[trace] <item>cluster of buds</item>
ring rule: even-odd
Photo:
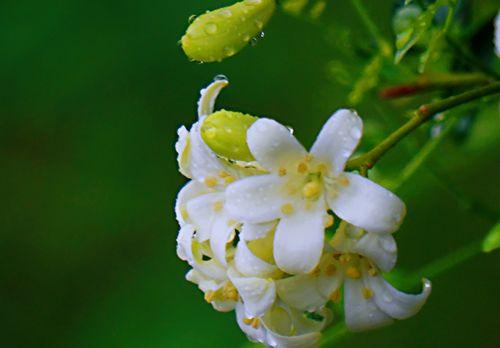
[[[412,295],[398,291],[383,278],[383,274],[392,270],[396,263],[397,248],[393,235],[403,221],[406,211],[404,203],[391,192],[359,174],[344,171],[345,164],[356,148],[362,135],[362,120],[353,110],[341,109],[329,117],[309,153],[297,140],[289,129],[273,120],[225,110],[214,112],[215,99],[229,81],[219,78],[202,90],[198,106],[198,120],[189,128],[180,127],[176,147],[180,172],[191,180],[178,193],[175,210],[180,229],[177,240],[177,255],[191,266],[185,278],[198,285],[206,301],[219,311],[235,311],[238,324],[251,341],[262,343],[270,347],[316,347],[320,342],[322,330],[334,320],[330,303],[343,304],[343,319],[350,330],[359,331],[377,328],[416,314],[424,304],[431,291],[430,281],[424,280],[421,294]]]

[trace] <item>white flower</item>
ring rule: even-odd
[[[342,250],[325,251],[319,265],[312,273],[298,275],[277,281],[277,292],[281,300],[294,307],[303,310],[317,310],[321,308],[330,300],[336,302],[341,299],[340,287],[344,284],[344,308],[346,324],[351,331],[359,331],[377,328],[392,323],[393,319],[406,319],[416,314],[427,300],[431,290],[431,283],[425,279],[422,293],[415,295],[405,294],[392,287],[380,274],[379,269],[391,270],[394,265],[395,244],[390,235],[362,234],[358,228],[341,224],[337,233],[341,237],[334,237],[334,244]]]
[[[243,304],[238,303],[236,307],[237,322],[242,330],[251,341],[261,343],[269,347],[284,348],[313,348],[319,345],[321,337],[321,331],[331,320],[331,312],[326,308],[317,314],[318,319],[309,319],[306,314],[290,307],[282,303],[278,303],[269,310],[265,315],[260,318],[248,318],[245,313]]]
[[[278,267],[288,273],[294,274],[307,273],[314,269],[319,262],[323,248],[325,226],[331,224],[331,217],[326,214],[329,208],[339,217],[370,232],[379,233],[393,232],[398,228],[405,214],[405,204],[392,193],[371,181],[357,174],[344,172],[345,163],[355,149],[360,139],[362,131],[362,121],[354,112],[347,110],[339,110],[326,122],[309,154],[293,136],[286,127],[272,120],[263,118],[255,122],[247,131],[247,142],[252,154],[260,165],[271,173],[241,179],[226,188],[226,208],[232,217],[245,223],[261,223],[279,219],[274,242],[274,254]]]

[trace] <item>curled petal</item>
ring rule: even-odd
[[[213,252],[214,256],[223,266],[227,266],[226,255],[226,249],[227,243],[231,240],[234,235],[237,224],[234,220],[230,220],[226,214],[222,213],[215,217],[211,230],[210,239],[210,245]]]
[[[323,296],[318,287],[315,277],[308,275],[298,275],[278,280],[277,283],[277,292],[281,300],[287,304],[300,310],[307,311],[314,311],[324,306],[328,301],[328,297]]]
[[[237,322],[240,328],[246,335],[251,342],[261,343],[266,344],[267,340],[267,329],[263,325],[253,326],[249,324],[245,323],[245,319],[247,319],[247,315],[245,312],[245,308],[243,303],[239,302],[236,306],[236,314]]]
[[[254,176],[242,179],[228,186],[226,190],[226,207],[230,215],[237,220],[247,223],[260,223],[274,220],[281,216],[281,207],[284,203],[284,198],[280,191],[283,184],[283,179],[275,175],[269,174]]]
[[[274,265],[268,263],[253,254],[251,250],[248,247],[245,241],[243,239],[238,242],[235,254],[234,259],[235,266],[237,271],[242,274],[246,276],[252,277],[271,278],[276,277],[281,274],[281,271]]]
[[[340,109],[333,114],[323,127],[314,144],[311,149],[311,153],[323,161],[331,163],[333,175],[337,175],[343,171],[345,164],[356,148],[362,135],[363,125],[361,118],[353,111],[345,109]]]
[[[187,223],[186,218],[187,212],[186,207],[187,203],[192,199],[207,193],[209,192],[206,186],[196,181],[191,180],[181,189],[177,197],[175,205],[175,210],[176,218],[180,226],[182,226]]]
[[[175,147],[177,154],[177,161],[179,166],[179,170],[185,177],[191,178],[192,175],[189,166],[189,154],[190,138],[188,130],[182,125],[177,131],[178,137]]]
[[[280,167],[286,167],[292,162],[297,161],[304,157],[307,153],[303,147],[291,133],[288,128],[271,119],[261,118],[254,123],[247,131],[247,142],[252,154],[260,165],[272,172],[277,172]]]
[[[222,193],[209,193],[190,200],[186,205],[186,209],[190,220],[195,227],[197,233],[196,235],[198,240],[202,242],[209,239],[210,237],[213,221],[216,215],[214,208],[218,203],[223,202],[224,197]]]
[[[355,244],[352,251],[362,255],[368,258],[372,261],[384,272],[389,272],[395,266],[397,259],[397,246],[393,236],[390,234],[385,234],[365,233]]]
[[[190,264],[194,264],[194,256],[192,250],[193,237],[195,230],[192,225],[184,225],[181,229],[178,234],[177,241],[177,255],[181,260],[186,261]]]
[[[276,227],[276,222],[270,222],[268,223],[247,223],[243,224],[241,232],[240,237],[241,238],[247,241],[250,241],[263,238]]]
[[[244,303],[246,314],[251,317],[261,317],[272,305],[276,298],[275,282],[272,280],[254,277],[243,277],[230,268],[228,275],[231,281],[236,288]]]
[[[380,233],[392,233],[398,229],[406,213],[406,209],[404,204],[396,195],[379,185],[368,179],[353,173],[343,173],[347,179],[347,184],[334,187],[328,187],[328,201],[331,209],[342,219],[369,232]]]
[[[371,298],[365,298],[364,294],[365,290],[365,286],[362,279],[353,279],[347,278],[344,287],[344,307],[346,324],[349,330],[354,331],[362,331],[369,330],[389,325],[393,322],[393,319],[379,308]]]
[[[219,94],[221,90],[230,83],[225,79],[220,79],[213,82],[208,86],[200,91],[200,98],[198,102],[198,116],[200,119],[204,117],[213,113],[215,101]]]
[[[319,263],[323,248],[324,242],[324,210],[319,209],[299,209],[295,212],[289,215],[284,215],[278,224],[276,231],[274,242],[274,257],[279,268],[290,274],[301,274],[311,272]]]
[[[431,282],[425,278],[423,281],[423,290],[420,294],[414,295],[401,292],[393,287],[380,276],[371,277],[365,274],[364,278],[366,286],[372,289],[374,302],[383,311],[390,316],[396,319],[406,319],[416,314],[422,308],[431,292]]]

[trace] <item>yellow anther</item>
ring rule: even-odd
[[[341,297],[341,293],[339,289],[338,289],[332,293],[329,298],[330,298],[330,300],[336,303],[340,301]]]
[[[308,170],[308,165],[306,163],[302,162],[300,162],[297,167],[298,174],[299,173],[303,174],[306,173]]]
[[[237,301],[239,297],[238,296],[238,292],[234,285],[230,282],[227,282],[222,289],[223,297],[228,300],[232,300]]]
[[[313,158],[313,155],[311,154],[307,154],[305,157],[305,161],[307,162],[311,162]]]
[[[253,318],[244,318],[243,320],[244,324],[249,325],[251,325],[253,321]]]
[[[326,267],[325,274],[328,276],[333,276],[336,272],[337,269],[335,265],[331,264]]]
[[[204,181],[205,185],[210,188],[215,187],[217,184],[217,178],[213,177],[206,177]]]
[[[224,182],[227,184],[229,184],[235,181],[236,180],[235,177],[231,176],[227,176],[224,178]]]
[[[216,212],[220,212],[223,208],[223,203],[220,201],[218,201],[213,204],[213,210]]]
[[[362,294],[364,298],[365,299],[367,300],[373,297],[373,291],[371,289],[367,288],[363,288],[363,290]]]
[[[353,279],[357,279],[361,278],[361,272],[355,267],[353,266],[351,266],[347,268],[345,272],[346,276],[347,276]]]
[[[316,169],[319,173],[323,174],[327,172],[327,168],[328,169],[326,164],[322,163],[318,165]]]
[[[205,301],[209,303],[215,300],[216,296],[216,292],[210,290],[206,292],[204,296]]]
[[[334,222],[334,217],[332,215],[328,214],[326,215],[324,221],[325,219],[324,224],[325,228],[329,228],[329,227],[333,226]]]
[[[339,261],[343,264],[346,264],[351,261],[352,258],[351,257],[349,254],[343,254],[339,257]]]
[[[376,276],[378,273],[376,269],[375,268],[371,268],[368,270],[368,274],[371,276]]]
[[[317,198],[317,197],[321,192],[321,185],[316,181],[311,181],[304,185],[302,189],[302,193],[305,198],[310,199]]]
[[[292,204],[288,203],[287,203],[281,206],[281,212],[284,214],[288,215],[293,213],[294,209]]]
[[[344,186],[348,186],[349,184],[349,179],[345,176],[340,176],[338,180],[339,180],[340,185]]]
[[[224,171],[220,171],[219,173],[219,177],[224,178],[231,176],[228,172]]]
[[[287,172],[286,168],[282,167],[280,167],[278,171],[279,176],[284,176],[288,173]]]
[[[253,318],[252,322],[251,324],[252,328],[256,329],[259,328],[260,324],[260,320],[257,318]]]

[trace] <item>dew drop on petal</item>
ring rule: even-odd
[[[206,24],[204,29],[207,34],[212,35],[216,33],[217,33],[218,29],[217,24],[213,23],[214,22],[210,22]]]

